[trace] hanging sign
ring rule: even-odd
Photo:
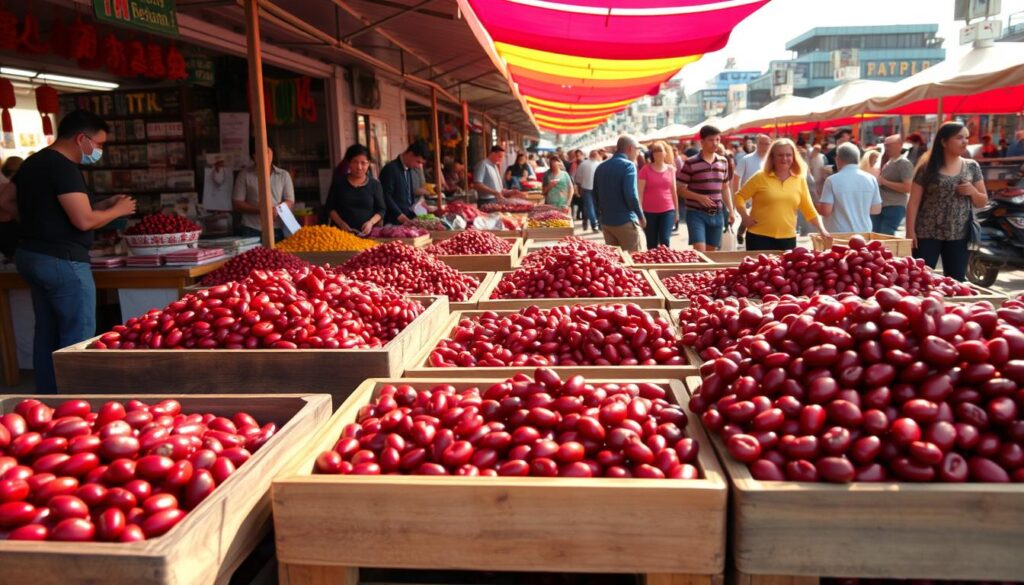
[[[194,55],[187,58],[188,81],[192,84],[205,87],[214,87],[216,78],[214,61],[208,57],[201,55]]]
[[[103,22],[125,26],[146,31],[176,36],[178,32],[176,13],[175,0],[93,0],[94,11],[97,19]]]

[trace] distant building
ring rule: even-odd
[[[1017,12],[1009,16],[1002,36],[997,40],[1000,42],[1024,42],[1024,12]]]
[[[945,59],[945,51],[942,47],[943,40],[937,36],[938,24],[862,26],[844,27],[816,27],[789,41],[785,47],[797,54],[789,63],[794,72],[793,87],[795,95],[807,97],[817,96],[845,82],[836,78],[833,67],[833,52],[845,49],[856,49],[859,54],[860,79],[897,81],[915,74]]]

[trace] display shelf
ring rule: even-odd
[[[641,274],[648,283],[652,291],[650,295],[638,297],[606,297],[576,298],[535,298],[513,299],[492,299],[491,295],[500,282],[509,272],[497,272],[490,283],[490,288],[485,293],[479,304],[480,310],[517,310],[534,305],[547,308],[556,306],[580,304],[590,305],[595,304],[624,303],[634,303],[645,309],[665,309],[665,300],[653,278],[647,271],[632,270]]]
[[[720,581],[724,567],[726,490],[723,476],[697,418],[687,409],[688,397],[679,381],[656,381],[671,390],[670,396],[687,410],[687,434],[701,444],[698,464],[702,480],[670,480],[583,478],[312,475],[316,455],[333,447],[343,426],[354,421],[360,408],[390,382],[430,388],[440,381],[417,379],[367,380],[336,413],[292,469],[275,480],[272,491],[276,541],[281,584],[356,584],[359,567],[598,573],[644,573],[649,584],[682,583],[708,585]],[[456,389],[490,386],[497,378],[450,381]]]
[[[532,374],[537,366],[482,367],[453,368],[443,367],[433,367],[429,365],[429,356],[441,340],[448,337],[462,319],[478,317],[489,311],[476,310],[454,311],[447,322],[437,329],[431,341],[425,345],[423,350],[407,368],[404,376],[414,378],[509,378],[518,373]],[[647,366],[549,366],[564,378],[568,376],[579,374],[587,378],[681,379],[698,373],[697,362],[690,361],[695,355],[687,354],[688,363],[676,366],[661,365]],[[661,317],[675,326],[668,312],[661,309],[649,309],[645,311],[655,317]],[[502,316],[518,312],[517,311],[495,311]]]
[[[290,393],[329,392],[337,402],[342,400],[366,378],[376,376],[399,376],[449,314],[447,297],[431,297],[424,303],[426,310],[382,348],[341,350],[316,349],[192,350],[100,350],[86,349],[97,337],[54,352],[54,364],[59,391],[104,391],[122,394],[133,392],[138,388],[153,388],[190,394],[218,391],[257,392],[266,391]]]
[[[0,582],[40,585],[65,585],[71,583],[102,583],[110,585],[162,585],[227,583],[236,569],[269,532],[271,507],[268,495],[272,479],[284,468],[294,454],[305,448],[332,414],[331,399],[327,395],[216,394],[197,396],[131,394],[131,398],[153,403],[168,398],[178,399],[186,411],[207,412],[229,417],[237,411],[246,411],[261,422],[275,422],[280,430],[178,524],[162,537],[136,543],[38,542],[0,540]],[[53,397],[34,396],[0,396],[0,412],[10,412],[21,399],[34,398],[52,406],[73,398],[83,398],[96,408],[111,400],[124,400],[123,395],[72,395]]]

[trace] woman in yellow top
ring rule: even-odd
[[[746,250],[788,250],[796,247],[797,226],[796,213],[801,212],[809,223],[814,223],[822,235],[829,236],[820,217],[815,211],[805,177],[806,168],[792,141],[788,139],[778,139],[773,142],[766,156],[763,170],[755,173],[734,196],[735,207],[741,215],[743,224],[748,230]],[[746,203],[749,199],[751,208],[747,210]]]

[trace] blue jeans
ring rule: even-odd
[[[914,258],[923,258],[928,266],[934,270],[941,256],[944,275],[959,281],[965,281],[969,255],[968,240],[943,240],[923,238],[918,238],[918,248],[912,251]]]
[[[593,192],[592,190],[583,189],[582,192],[583,212],[584,210],[583,228],[586,229],[589,223],[591,227],[595,230],[599,228],[595,207]]]
[[[724,226],[724,212],[720,206],[718,213],[712,214],[691,208],[686,211],[686,221],[689,237],[688,241],[690,245],[703,243],[710,247],[720,248]]]
[[[883,206],[881,210],[880,214],[871,216],[873,232],[891,235],[895,235],[896,231],[904,220],[906,213],[906,208],[902,206]]]
[[[675,211],[665,211],[667,212],[654,213],[646,212],[644,213],[647,223],[644,230],[648,249],[653,249],[660,245],[669,247],[674,223]]]
[[[96,323],[96,290],[89,263],[73,261],[18,248],[15,257],[18,273],[29,283],[35,316],[33,355],[33,364],[38,392],[49,394],[56,393],[56,384],[52,356],[53,351],[81,342],[95,335]]]

